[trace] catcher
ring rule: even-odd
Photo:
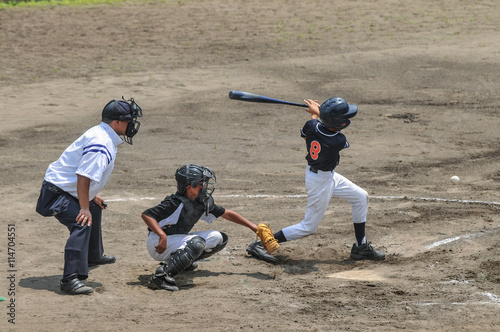
[[[152,258],[162,262],[150,279],[148,287],[152,289],[163,289],[171,291],[179,290],[173,277],[183,271],[192,271],[198,267],[197,260],[204,259],[220,251],[226,246],[228,239],[227,234],[214,230],[190,232],[197,222],[201,219],[209,223],[219,217],[247,227],[257,234],[269,253],[277,249],[279,245],[268,226],[262,223],[257,225],[235,212],[215,204],[212,194],[215,189],[216,177],[213,171],[206,167],[194,164],[188,164],[176,169],[175,176],[177,184],[177,192],[167,197],[156,206],[146,210],[142,214],[142,218],[148,227],[147,249]]]

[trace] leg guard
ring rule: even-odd
[[[149,288],[154,289],[163,289],[171,291],[175,291],[179,290],[173,277],[177,274],[193,264],[193,263],[203,251],[205,247],[205,240],[201,237],[195,236],[187,243],[185,248],[176,251],[165,263],[161,263],[159,268],[157,268],[148,285]]]
[[[184,270],[192,264],[202,253],[205,247],[205,240],[201,237],[195,236],[187,243],[185,248],[177,251],[166,261],[163,267],[164,271],[166,275],[172,277],[176,275]]]
[[[228,241],[228,237],[225,233],[221,232],[221,234],[223,238],[223,242],[219,244],[209,252],[205,251],[201,252],[203,253],[197,258],[200,259],[204,259],[209,257],[222,250],[226,246]]]

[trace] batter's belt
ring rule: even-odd
[[[328,172],[333,172],[333,170],[329,170],[323,171],[324,170],[319,170],[316,168],[312,166],[309,166],[310,171],[316,174],[319,172],[317,171]]]

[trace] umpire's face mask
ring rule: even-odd
[[[140,126],[140,122],[138,120],[137,122],[137,117],[142,117],[142,109],[135,103],[133,99],[132,98],[130,103],[132,120],[128,123],[124,139],[124,141],[131,145],[133,144],[132,139],[132,138],[139,130]]]
[[[133,119],[133,120],[128,123],[126,131],[126,137],[124,137],[124,141],[131,145],[133,144],[132,139],[132,138],[139,130],[140,126],[140,122],[136,120],[136,118]]]

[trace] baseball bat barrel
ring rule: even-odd
[[[282,100],[265,96],[259,95],[252,93],[233,90],[229,92],[229,98],[235,100],[245,101],[250,102],[267,103],[276,104],[283,104],[287,105],[303,107],[307,107],[307,105],[305,104],[296,103]]]

